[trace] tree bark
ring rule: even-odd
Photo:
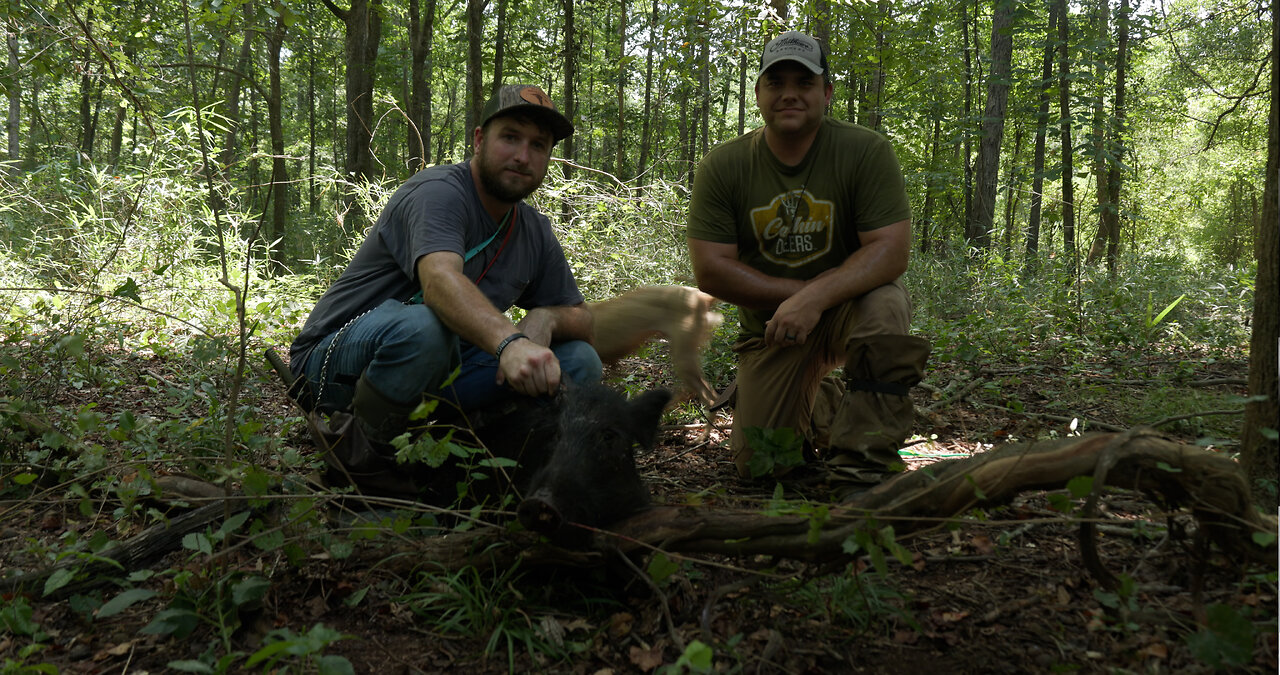
[[[1051,0],[1048,3],[1048,24],[1043,55],[1038,107],[1036,121],[1036,134],[1034,144],[1033,171],[1033,180],[1025,251],[1024,276],[1033,276],[1038,269],[1038,253],[1043,199],[1046,139],[1049,114],[1054,45],[1057,38],[1057,3]]]
[[[1117,49],[1115,64],[1116,75],[1112,119],[1106,129],[1107,138],[1101,154],[1106,171],[1097,175],[1100,186],[1100,222],[1098,232],[1090,252],[1088,262],[1093,263],[1105,252],[1109,274],[1114,276],[1117,270],[1120,235],[1120,193],[1122,186],[1121,163],[1125,153],[1126,111],[1125,107],[1129,9],[1128,0],[1122,0],[1116,17]]]
[[[1000,156],[1008,97],[1012,50],[1012,23],[1014,8],[1014,0],[999,0],[996,6],[992,21],[991,54],[991,70],[987,82],[987,97],[981,126],[975,196],[968,218],[969,244],[982,249],[990,248],[998,181]]]
[[[223,170],[232,164],[239,154],[240,106],[241,84],[251,65],[253,36],[258,32],[250,26],[253,14],[252,3],[247,1],[244,6],[244,35],[235,65],[232,70],[224,104],[224,110],[227,128],[222,150],[219,154],[218,163]]]
[[[8,72],[12,80],[7,89],[8,104],[6,121],[7,153],[8,162],[5,166],[9,173],[17,173],[21,164],[20,143],[21,97],[20,63],[19,58],[20,54],[18,41],[16,32],[9,32],[6,37]]]
[[[1280,108],[1275,92],[1280,92],[1280,2],[1271,4],[1272,26],[1271,71],[1271,98],[1268,128],[1268,149],[1262,211],[1254,241],[1257,262],[1250,348],[1249,391],[1252,397],[1266,397],[1246,404],[1240,457],[1256,499],[1276,500],[1277,462],[1280,457],[1280,443],[1277,439],[1280,415],[1280,390],[1277,385],[1277,375],[1280,370],[1280,231]],[[1278,504],[1269,500],[1267,510],[1273,512]]]
[[[614,162],[615,173],[620,177],[624,177],[625,149],[626,105],[625,91],[627,80],[627,34],[628,0],[619,0],[619,53],[617,65],[616,100],[617,110],[617,122],[614,142],[616,151]]]
[[[963,138],[962,154],[964,178],[963,191],[965,226],[964,231],[966,242],[971,241],[977,236],[972,230],[969,215],[972,211],[973,196],[972,129],[973,70],[972,61],[973,49],[970,44],[970,35],[968,11],[970,0],[960,0],[959,5],[964,61],[964,115],[960,132]]]
[[[425,10],[420,16],[420,0],[409,0],[409,39],[411,55],[409,117],[408,142],[411,170],[418,171],[429,162],[432,145],[431,140],[431,107],[432,47],[434,31],[436,0],[427,0]]]
[[[464,156],[470,157],[474,150],[471,141],[472,130],[479,125],[484,103],[483,92],[483,74],[482,51],[483,29],[483,9],[488,0],[468,0],[466,27],[468,50],[466,74],[466,114],[464,128],[464,141],[465,147]]]
[[[271,233],[269,243],[271,260],[275,263],[276,271],[282,273],[287,271],[284,240],[288,227],[290,209],[288,185],[289,181],[285,152],[285,142],[282,118],[280,59],[286,28],[284,18],[282,13],[276,17],[274,25],[268,36],[268,56],[269,90],[267,103],[269,122],[270,143],[272,154],[272,179],[271,188],[272,210]]]
[[[649,37],[646,49],[646,63],[644,97],[644,113],[642,123],[640,155],[637,166],[637,173],[641,178],[641,185],[647,182],[646,178],[650,156],[650,146],[652,142],[652,127],[653,107],[652,103],[654,60],[657,43],[656,34],[660,2],[652,2],[649,24]]]
[[[1062,163],[1062,220],[1064,243],[1064,252],[1074,273],[1076,262],[1074,199],[1074,176],[1070,100],[1070,70],[1068,44],[1069,36],[1069,24],[1066,0],[1057,0],[1058,14],[1058,28],[1059,104]]]
[[[345,26],[345,50],[346,66],[345,77],[346,123],[345,145],[346,155],[344,170],[348,179],[358,183],[367,182],[374,177],[374,163],[372,151],[373,99],[376,76],[376,60],[381,37],[382,14],[380,10],[381,0],[351,0],[350,9],[339,9],[331,0],[321,0],[325,5]],[[355,231],[363,230],[366,218],[354,194],[348,194],[346,203],[347,219],[354,224]]]

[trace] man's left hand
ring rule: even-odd
[[[781,304],[770,320],[765,324],[765,344],[771,347],[787,347],[805,344],[806,339],[816,326],[821,316],[821,311],[808,306],[800,296],[793,296]]]

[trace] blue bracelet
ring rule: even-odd
[[[509,344],[518,339],[529,339],[527,335],[517,332],[504,338],[498,345],[495,351],[495,359],[500,362],[502,354]]]

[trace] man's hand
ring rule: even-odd
[[[771,347],[787,347],[805,344],[807,338],[817,324],[822,314],[822,310],[806,303],[803,295],[794,295],[779,305],[773,316],[765,325],[765,344]]]
[[[531,335],[531,339],[518,339],[507,344],[500,355],[496,380],[499,385],[506,383],[516,391],[526,396],[550,395],[555,393],[560,386],[561,372],[558,360],[550,349],[534,340]]]

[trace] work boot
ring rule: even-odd
[[[905,467],[897,452],[910,433],[914,420],[914,410],[908,389],[921,381],[930,348],[929,341],[918,337],[902,335],[878,335],[852,339],[847,347],[844,382],[845,391],[831,422],[826,462],[841,473],[847,473],[856,480],[875,474],[902,471]]]
[[[334,471],[330,474],[338,485],[354,483],[365,493],[410,498],[417,492],[414,467],[399,465],[396,460],[396,451],[390,442],[397,436],[405,432],[411,414],[417,406],[397,402],[386,397],[363,374],[356,383],[351,413],[337,412],[330,416],[331,431],[323,435],[329,455],[326,459]]]
[[[363,373],[356,383],[354,394],[352,400],[352,411],[367,439],[373,443],[390,446],[392,440],[407,430],[410,415],[418,405],[417,401],[406,404],[391,399],[384,395]]]

